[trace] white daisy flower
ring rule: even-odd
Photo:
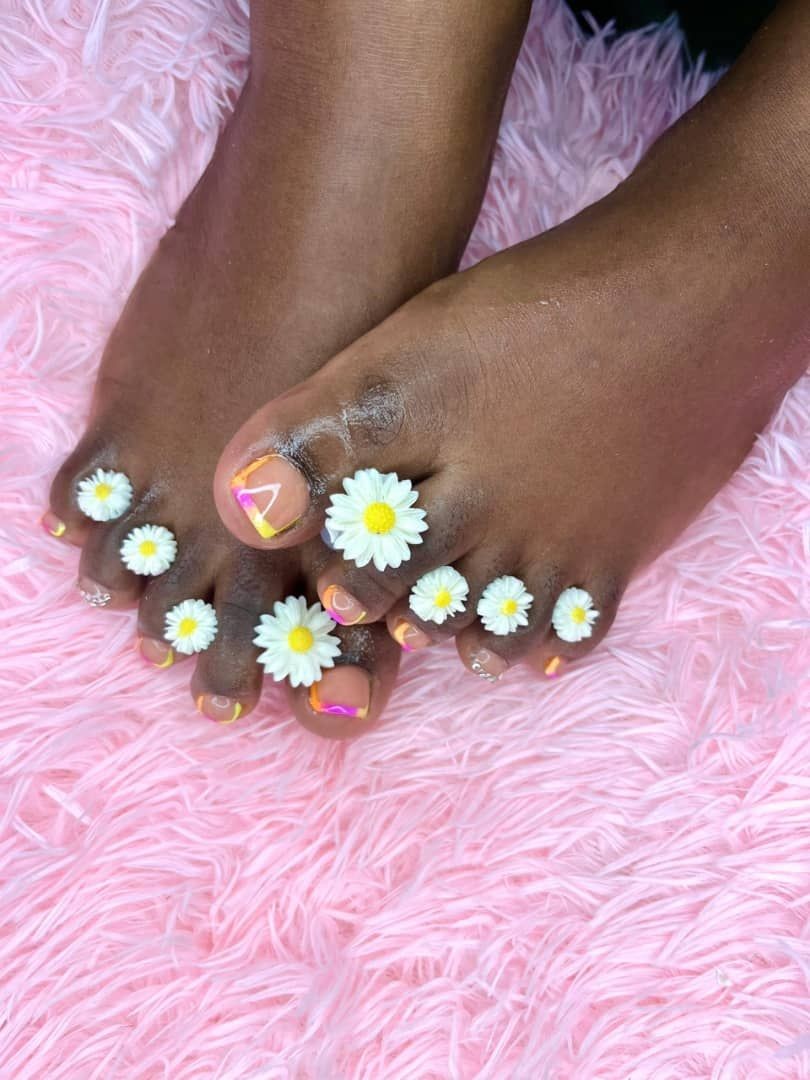
[[[592,636],[592,626],[598,618],[600,613],[594,607],[593,597],[585,590],[574,586],[563,591],[556,602],[552,615],[552,624],[557,635],[564,642],[576,643]]]
[[[172,532],[161,525],[145,525],[133,529],[123,541],[120,552],[124,564],[135,574],[146,576],[156,576],[165,572],[174,562],[177,551],[177,542]]]
[[[420,619],[441,624],[449,617],[465,610],[469,589],[467,580],[453,566],[443,566],[423,575],[415,584],[410,592],[409,607]]]
[[[396,568],[409,559],[411,545],[422,544],[421,534],[429,528],[424,520],[426,511],[414,506],[419,496],[409,480],[399,480],[397,473],[384,474],[372,468],[361,470],[343,481],[344,493],[333,494],[327,514],[327,529],[335,549],[342,551],[345,558],[360,567],[372,562],[379,572],[389,567]]]
[[[502,576],[491,582],[484,590],[477,606],[477,613],[481,618],[486,630],[498,636],[504,636],[515,631],[517,628],[528,624],[527,612],[531,607],[534,598],[527,590],[524,583],[514,576]]]
[[[119,518],[131,505],[133,494],[131,482],[124,473],[98,468],[91,476],[86,477],[79,482],[77,492],[78,506],[85,515],[97,522],[105,522]]]
[[[165,639],[179,653],[189,655],[206,650],[215,639],[218,629],[218,620],[213,606],[199,599],[188,599],[178,604],[167,613],[165,621]]]
[[[287,677],[294,688],[300,685],[307,687],[319,681],[323,669],[334,667],[334,659],[340,655],[340,640],[330,632],[336,625],[317,601],[308,607],[304,597],[289,597],[284,601],[274,603],[273,615],[261,615],[260,625],[256,626],[254,644],[263,649],[258,661],[277,683]]]

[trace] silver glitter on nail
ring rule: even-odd
[[[108,606],[112,600],[112,594],[103,591],[89,592],[79,587],[80,595],[85,602],[92,607],[101,608]]]
[[[474,658],[471,662],[471,670],[479,677],[490,683],[497,683],[500,677],[492,674],[485,669],[477,658]]]

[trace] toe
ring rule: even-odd
[[[184,538],[176,536],[169,512],[146,499],[143,504],[116,520],[92,528],[87,534],[81,555],[77,584],[81,597],[92,606],[116,608],[130,607],[138,601],[148,583],[173,566],[178,557],[184,557]]]
[[[326,364],[316,375],[259,410],[232,439],[220,459],[215,478],[216,506],[226,526],[244,543],[259,548],[292,546],[320,532],[329,496],[338,490],[342,480],[369,466],[415,480],[426,472],[435,456],[438,434],[430,435],[417,420],[427,411],[414,400],[424,398],[415,370],[414,348],[400,330],[401,319],[396,315]]]
[[[166,623],[167,615],[178,605],[188,600],[211,601],[214,589],[214,570],[207,565],[204,545],[186,542],[178,554],[177,560],[163,575],[147,581],[138,607],[138,649],[142,658],[154,667],[165,669],[190,658],[189,654],[172,646],[166,639],[167,628]]]
[[[256,705],[260,697],[263,673],[257,660],[259,652],[253,642],[261,614],[273,610],[273,604],[291,592],[296,569],[291,559],[282,553],[272,556],[257,552],[236,552],[218,569],[214,602],[218,623],[217,635],[211,646],[199,654],[191,684],[191,690],[198,712],[215,722],[227,724],[247,715]]]
[[[527,624],[506,633],[492,633],[480,617],[457,637],[457,650],[464,665],[473,673],[490,682],[497,682],[516,664],[524,660],[547,677],[557,677],[569,663],[589,653],[604,637],[612,623],[622,590],[613,577],[586,575],[575,576],[561,570],[553,563],[547,563],[538,571],[527,571],[522,578],[533,597],[531,608],[527,612]],[[579,603],[568,603],[573,590]],[[564,607],[568,613],[559,616]],[[587,581],[584,587],[577,582]]]
[[[336,666],[324,672],[320,681],[309,688],[289,689],[288,694],[295,716],[303,726],[314,733],[328,738],[343,739],[363,734],[379,723],[395,683],[401,655],[400,649],[390,638],[382,625],[337,628],[337,633],[341,640],[342,654]]]
[[[99,468],[115,471],[119,475],[115,454],[106,442],[96,437],[86,436],[61,466],[52,483],[49,498],[49,507],[41,518],[42,527],[52,536],[65,542],[81,546],[93,527],[93,521],[79,506],[80,485],[94,475]]]
[[[371,561],[362,566],[334,551],[320,569],[317,578],[317,592],[324,607],[341,626],[376,622],[407,597],[415,585],[438,568],[447,566],[465,555],[479,540],[484,519],[479,506],[480,499],[466,486],[442,475],[427,480],[419,486],[419,505],[425,509],[427,529],[409,549],[408,558],[397,566],[388,566],[380,572]]]

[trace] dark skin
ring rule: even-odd
[[[453,633],[465,664],[496,676],[522,658],[543,669],[554,655],[574,660],[599,643],[631,575],[671,541],[733,472],[806,362],[808,327],[802,284],[806,279],[810,21],[804,4],[784,2],[719,88],[659,143],[633,177],[609,197],[557,230],[431,286],[386,319],[391,309],[453,268],[475,215],[503,96],[526,15],[525,5],[464,7],[465,35],[457,35],[458,11],[442,10],[437,38],[426,55],[423,13],[407,56],[358,71],[357,59],[402,46],[407,19],[385,34],[378,25],[343,73],[317,81],[339,31],[348,51],[379,14],[379,6],[337,5],[347,22],[329,26],[299,86],[281,77],[265,114],[276,57],[311,41],[316,20],[254,11],[254,77],[210,169],[142,279],[105,353],[88,436],[56,479],[51,506],[83,549],[81,573],[125,603],[140,599],[139,621],[148,643],[158,649],[163,613],[181,598],[213,595],[222,614],[220,637],[197,662],[192,692],[253,706],[260,688],[251,635],[258,613],[309,579],[311,593],[338,584],[367,611],[362,624],[344,633],[349,661],[371,679],[371,706],[364,722],[316,715],[303,691],[291,695],[297,717],[322,734],[352,735],[378,720],[395,674],[398,648],[373,621],[386,616],[392,630],[407,618],[413,647]],[[359,570],[328,553],[317,539],[328,494],[358,468],[369,465],[418,480],[432,529],[402,571]],[[282,450],[301,468],[312,498],[299,523],[270,542],[260,539],[234,503],[228,480],[257,454]],[[75,481],[99,463],[124,468],[147,499],[114,525],[88,528],[72,503]],[[141,582],[122,569],[117,553],[123,534],[140,521],[161,521],[177,531],[183,557],[141,595]],[[472,603],[442,628],[416,620],[404,599],[416,576],[451,561],[470,580]],[[519,574],[536,597],[528,628],[507,638],[489,636],[475,619],[475,601],[485,583],[501,573]],[[569,583],[587,587],[602,614],[590,641],[566,647],[551,635],[548,618],[556,595]],[[219,526],[210,501],[210,477],[223,443],[260,398],[272,399],[229,443],[216,471],[215,496],[224,524],[255,552],[250,556]],[[207,433],[178,457],[177,422]],[[199,357],[213,357],[216,379],[206,380]],[[386,141],[407,104],[414,124],[397,122],[393,147]],[[271,176],[274,201],[257,195]]]
[[[256,2],[251,9],[252,61],[250,81],[217,147],[213,160],[143,273],[104,352],[86,433],[54,481],[46,524],[65,523],[63,539],[82,547],[78,582],[89,596],[110,595],[113,607],[137,604],[142,653],[159,667],[172,658],[162,637],[165,613],[183,598],[211,599],[218,609],[220,628],[216,641],[196,662],[191,689],[200,710],[216,719],[230,719],[237,703],[245,716],[258,699],[262,679],[252,639],[258,616],[281,597],[306,591],[300,554],[273,555],[244,548],[220,523],[211,493],[215,465],[228,439],[263,400],[296,384],[421,289],[455,269],[479,209],[506,90],[528,16],[527,0],[477,5],[467,33],[459,40],[458,25],[472,11],[468,0],[453,0],[440,6],[419,0],[396,12],[371,0],[304,1],[291,5]],[[344,633],[344,655],[373,681],[372,721],[380,713],[393,682],[401,650],[379,626]],[[139,495],[128,513],[108,525],[91,524],[74,501],[77,482],[99,466],[123,470]],[[151,581],[128,572],[118,554],[122,540],[134,525],[160,523],[175,531],[181,554],[168,572]],[[313,729],[327,731],[332,720],[306,711],[302,717]],[[308,564],[318,553],[317,543],[305,555]]]
[[[476,672],[498,677],[521,658],[544,670],[551,659],[577,660],[607,633],[628,579],[672,541],[734,472],[807,362],[810,323],[805,294],[810,262],[810,9],[790,0],[766,23],[738,64],[709,97],[663,137],[634,175],[610,196],[564,225],[426,290],[282,400],[269,403],[231,441],[217,471],[217,501],[225,523],[242,541],[267,550],[293,547],[320,528],[327,499],[355,469],[371,466],[417,479],[432,528],[400,570],[359,569],[336,554],[318,571],[319,594],[337,584],[373,620],[386,617],[392,630],[406,620],[413,628],[411,647],[454,635],[462,661]],[[299,468],[311,491],[299,522],[273,540],[260,539],[230,495],[227,480],[257,454],[280,450]],[[407,592],[421,573],[451,562],[470,582],[473,604],[442,626],[422,622],[408,609]],[[476,617],[475,601],[488,581],[501,574],[517,574],[535,597],[528,627],[506,637],[489,634]],[[573,584],[589,590],[601,614],[590,640],[566,645],[550,629],[551,611],[561,590]]]

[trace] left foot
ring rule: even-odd
[[[357,566],[336,552],[319,576],[318,590],[325,607],[341,604],[368,622],[386,615],[394,637],[411,650],[453,633],[464,663],[483,677],[497,677],[523,657],[551,675],[592,648],[607,632],[629,577],[670,543],[738,467],[786,391],[804,369],[810,326],[803,292],[808,270],[808,230],[802,166],[796,153],[779,158],[781,173],[773,176],[771,115],[743,130],[751,152],[745,166],[735,164],[743,135],[727,119],[739,87],[732,81],[667,136],[633,177],[607,199],[551,233],[486,261],[425,291],[287,396],[259,411],[231,442],[219,464],[215,489],[220,514],[235,536],[257,548],[288,547],[319,531],[332,495],[359,469],[373,468],[415,481],[429,528],[398,567]],[[275,540],[261,540],[235,502],[228,482],[258,451],[286,453],[290,480],[309,483],[309,503],[296,526]],[[470,586],[465,608],[440,624],[415,614],[407,599],[414,582],[430,570],[452,564]],[[476,611],[487,584],[505,574],[520,578],[534,599],[524,618],[486,629]],[[379,505],[362,528],[372,548],[397,518]],[[563,590],[586,589],[593,607],[579,594],[567,622],[551,618]]]

